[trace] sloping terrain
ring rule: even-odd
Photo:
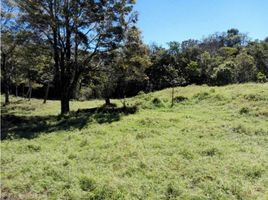
[[[2,107],[1,177],[2,199],[153,199],[268,199],[268,84],[251,84],[231,85],[223,87],[191,86],[175,89],[175,105],[170,107],[171,89],[164,90],[147,94],[141,94],[133,98],[127,99],[128,108],[120,108],[122,104],[119,100],[114,100],[118,108],[106,109],[95,109],[103,104],[103,101],[71,102],[72,114],[62,117],[58,116],[59,108],[59,102],[53,100],[43,105],[41,100],[35,100],[29,101],[13,97],[12,102],[8,107]]]

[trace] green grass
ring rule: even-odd
[[[49,101],[44,105],[41,100],[28,101],[12,97],[13,102],[7,107],[2,107],[3,118],[8,115],[11,120],[10,124],[5,123],[4,130],[7,138],[1,142],[1,182],[2,196],[9,196],[13,199],[125,199],[199,199],[244,199],[268,200],[268,84],[251,84],[231,85],[223,87],[191,86],[174,89],[177,102],[173,108],[170,107],[171,89],[148,94],[142,94],[133,98],[127,99],[128,105],[136,105],[140,108],[135,114],[113,113],[97,113],[75,112],[79,109],[93,108],[102,105],[104,101],[71,102],[71,108],[74,112],[62,118],[57,116],[60,109],[58,101]],[[122,106],[119,100],[113,100],[117,105]]]

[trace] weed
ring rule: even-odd
[[[202,155],[207,156],[213,156],[221,154],[221,152],[219,151],[220,150],[215,147],[210,147],[212,148],[204,149],[206,150],[202,151]]]
[[[164,199],[168,200],[177,199],[177,197],[179,197],[182,193],[177,187],[170,183],[170,185],[169,183],[166,189],[165,197],[167,197]]]
[[[203,100],[207,99],[208,97],[209,99],[210,94],[207,92],[200,92],[202,93],[198,93],[192,97],[200,101]]]
[[[164,107],[164,104],[161,99],[157,98],[155,98],[152,100],[152,104],[156,107]]]
[[[176,103],[180,103],[181,102],[186,101],[189,99],[187,97],[181,96],[178,96],[174,97],[173,101]]]
[[[97,186],[96,185],[96,181],[91,178],[90,178],[86,176],[82,176],[82,178],[81,176],[79,181],[80,185],[80,188],[84,191],[91,191],[95,190]]]
[[[239,112],[241,115],[244,114],[248,114],[250,110],[249,109],[248,107],[244,107],[240,109]]]
[[[262,178],[260,177],[263,175],[264,171],[262,168],[258,167],[254,167],[250,169],[246,172],[246,177],[253,180],[256,179]]]
[[[27,149],[28,147],[29,151],[33,152],[37,152],[41,150],[41,146],[39,145],[33,144],[29,144],[28,146],[27,144]]]
[[[245,96],[244,94],[244,98],[247,100],[252,101],[261,101],[267,99],[265,97],[258,94],[247,94]]]

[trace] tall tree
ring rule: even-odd
[[[142,43],[141,37],[141,33],[138,28],[134,26],[126,32],[126,36],[124,40],[124,44],[121,49],[121,59],[118,60],[119,70],[119,80],[121,84],[119,84],[121,92],[121,97],[125,97],[127,92],[133,95],[137,94],[137,86],[143,84],[147,82],[148,78],[145,71],[151,64],[149,56],[149,52],[147,46]],[[128,90],[133,90],[131,91]]]
[[[1,68],[2,74],[1,78],[4,85],[5,99],[5,104],[9,104],[9,94],[11,79],[11,74],[13,73],[14,69],[14,57],[13,55],[17,46],[21,44],[22,44],[26,37],[25,34],[27,33],[22,29],[21,25],[18,20],[18,13],[14,7],[14,5],[12,1],[4,0],[3,2],[2,0],[1,13]]]
[[[256,80],[257,70],[255,62],[253,57],[249,55],[245,52],[241,52],[235,59],[235,61],[237,66],[236,71],[237,81],[240,83],[242,83]]]
[[[55,85],[59,86],[58,89],[60,93],[61,105],[61,114],[68,113],[70,109],[69,104],[70,97],[72,93],[83,73],[86,73],[94,56],[100,51],[109,51],[115,48],[122,41],[125,31],[128,26],[128,22],[135,21],[136,18],[131,15],[134,0],[73,0],[18,0],[18,5],[22,13],[23,19],[31,26],[32,30],[38,32],[41,38],[48,41],[51,45],[53,49],[54,57]],[[88,55],[85,57],[80,55]]]

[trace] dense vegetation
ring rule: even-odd
[[[29,0],[11,1],[5,0],[2,7],[1,30],[1,64],[2,72],[1,76],[2,90],[6,95],[6,105],[9,101],[8,95],[11,90],[16,95],[29,97],[33,96],[46,99],[52,98],[61,100],[61,110],[62,114],[69,112],[69,99],[105,98],[107,105],[111,97],[122,98],[135,95],[141,91],[147,92],[174,86],[196,84],[221,85],[250,82],[266,82],[268,75],[268,39],[252,41],[246,35],[233,28],[226,32],[213,34],[199,41],[191,39],[180,43],[174,41],[169,43],[167,48],[154,45],[147,46],[142,42],[139,30],[137,26],[137,13],[133,11],[134,0],[115,1],[67,1],[43,0],[33,1]]]
[[[1,145],[1,185],[3,198],[8,196],[12,199],[110,199],[241,199],[245,200],[258,199],[267,199],[268,175],[268,122],[268,84],[245,84],[220,87],[196,86],[179,87],[175,88],[175,104],[171,109],[170,94],[170,89],[147,94],[142,94],[126,100],[129,107],[139,107],[135,112],[120,111],[121,102],[117,100],[111,100],[118,105],[117,110],[109,111],[101,110],[92,112],[93,108],[101,106],[103,102],[99,100],[79,102],[71,101],[71,115],[63,117],[58,116],[55,110],[59,111],[60,101],[49,101],[44,105],[41,100],[34,99],[30,102],[12,96],[10,108],[2,107],[3,119],[8,119],[2,130],[10,138],[18,138],[13,140],[2,140]]]

